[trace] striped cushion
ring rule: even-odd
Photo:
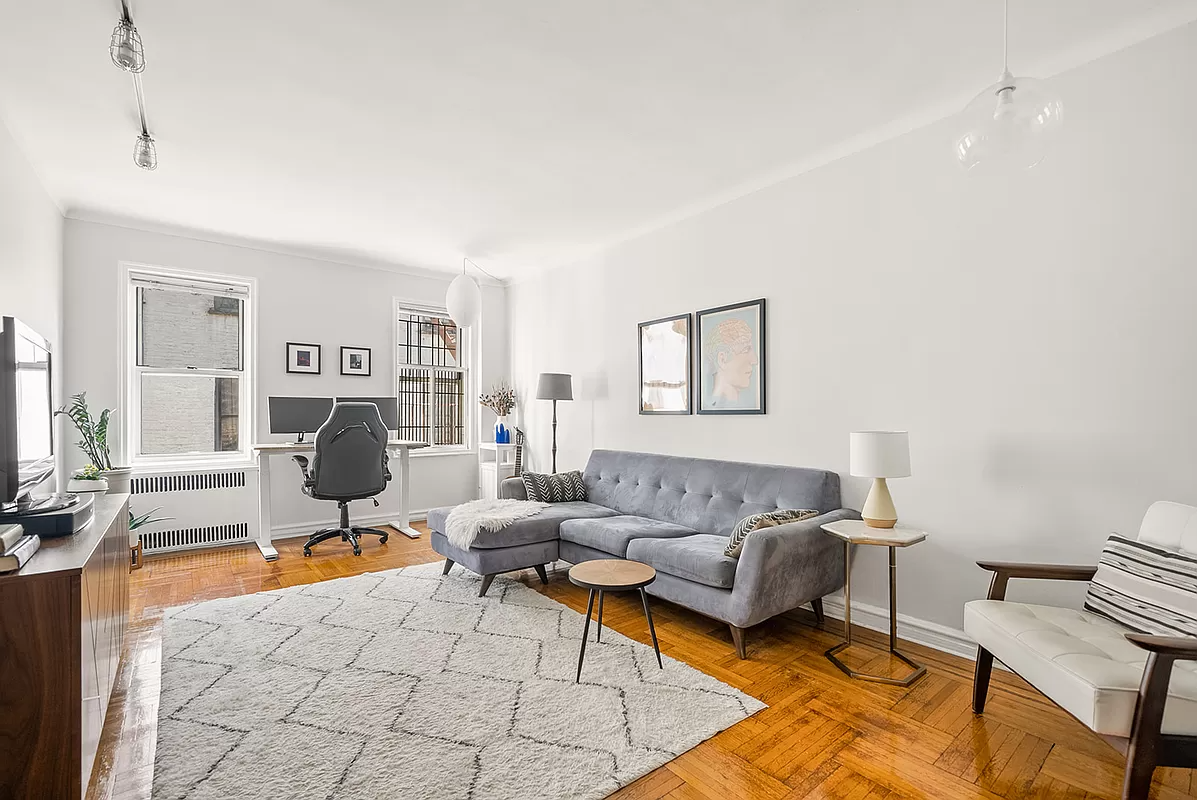
[[[587,491],[580,472],[576,471],[557,474],[522,473],[522,478],[528,500],[552,503],[582,501],[587,500]]]
[[[728,557],[739,558],[746,538],[752,531],[767,527],[771,527],[791,522],[804,520],[817,516],[820,512],[808,509],[794,510],[780,510],[750,515],[739,521],[733,529],[724,553]]]
[[[1186,635],[1197,636],[1197,556],[1113,535],[1104,547],[1096,573],[1090,584],[1085,603],[1085,609],[1111,619],[1141,633],[1170,636]]]

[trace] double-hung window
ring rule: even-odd
[[[250,370],[252,280],[136,268],[128,270],[128,352],[126,445],[134,463],[236,460],[249,457],[252,411]]]
[[[422,441],[437,449],[468,449],[472,404],[466,401],[470,395],[468,337],[465,331],[460,330],[444,310],[417,307],[398,302],[396,306],[396,395],[398,399],[398,438]]]

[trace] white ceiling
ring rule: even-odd
[[[358,260],[453,270],[465,254],[497,274],[513,277],[563,262],[821,157],[839,146],[974,94],[998,76],[1001,50],[1001,0],[179,0],[140,0],[131,7],[148,55],[144,84],[161,166],[154,174],[137,169],[130,158],[138,127],[130,77],[110,64],[106,46],[119,11],[119,0],[0,0],[6,30],[0,54],[0,114],[59,204],[69,216],[127,220]],[[1197,0],[1011,0],[1011,66],[1017,74],[1072,65],[1197,18]]]

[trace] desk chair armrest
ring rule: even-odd
[[[1079,565],[1062,565],[1008,562],[977,561],[978,566],[994,573],[988,596],[989,600],[1004,600],[1009,579],[1016,578],[1055,580],[1090,581],[1097,570],[1097,566]]]
[[[309,471],[310,460],[306,456],[300,455],[293,455],[292,460],[299,465],[304,478],[304,485],[308,486],[312,484],[312,478]]]

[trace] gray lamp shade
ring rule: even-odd
[[[544,400],[573,400],[571,374],[557,373],[541,373],[539,377],[536,398]]]

